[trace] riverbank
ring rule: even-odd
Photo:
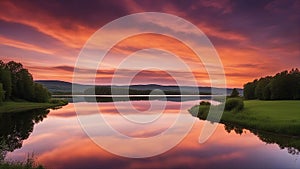
[[[51,100],[50,102],[44,103],[29,102],[25,101],[17,102],[10,101],[1,103],[0,108],[0,113],[4,113],[19,112],[31,110],[36,109],[43,109],[54,108],[59,106],[63,106],[68,104],[68,102],[64,100]]]
[[[247,129],[252,129],[264,131],[286,135],[296,136],[300,136],[300,100],[276,101],[247,100],[244,103],[244,109],[237,112],[228,111],[224,111],[220,122],[224,124],[225,123],[229,123],[241,126]],[[206,119],[208,111],[209,106],[205,105],[197,105],[193,107],[188,111],[194,116],[196,116],[202,119]]]

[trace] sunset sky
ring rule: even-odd
[[[117,0],[105,1],[96,0],[87,2],[81,1],[11,1],[1,0],[0,5],[0,59],[6,61],[14,60],[21,63],[33,74],[34,80],[57,80],[72,81],[73,70],[78,56],[83,46],[93,33],[106,24],[120,17],[130,14],[141,12],[162,12],[172,14],[183,18],[192,23],[205,33],[217,50],[224,67],[228,87],[242,87],[244,83],[263,76],[272,75],[283,70],[300,67],[300,1],[281,0],[237,1],[224,0],[200,1],[196,0],[192,1],[121,1]],[[97,83],[102,84],[108,84],[117,67],[115,65],[120,59],[120,55],[129,55],[133,52],[139,51],[136,59],[125,67],[120,68],[122,73],[117,76],[124,79],[131,71],[143,69],[144,63],[162,64],[170,72],[182,79],[187,78],[186,73],[174,64],[174,57],[164,52],[152,53],[143,49],[159,47],[178,55],[185,63],[191,67],[197,80],[197,85],[206,86],[210,84],[204,67],[185,46],[174,39],[167,37],[148,34],[147,35],[131,37],[122,41],[113,48],[107,56],[97,74]],[[157,83],[162,84],[175,84],[174,79],[164,71],[158,70],[144,70],[137,75],[133,82],[137,84]],[[173,31],[179,31],[183,28],[179,26],[172,26]],[[116,35],[116,29],[107,34]],[[121,32],[125,30],[120,27],[117,31]]]

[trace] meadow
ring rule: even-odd
[[[230,123],[241,126],[248,129],[252,129],[259,130],[276,133],[284,135],[300,136],[300,100],[276,101],[247,100],[244,103],[244,109],[237,111],[224,111],[221,119],[221,123]],[[192,115],[197,116],[201,119],[206,119],[209,108],[209,105],[197,105],[188,110]]]

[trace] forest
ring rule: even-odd
[[[275,76],[269,76],[263,77],[259,79],[260,80],[256,79],[254,81],[246,83],[244,86],[244,97],[245,99],[274,100],[299,100],[300,98],[300,73],[298,69],[298,68],[288,71],[287,70],[276,74]]]
[[[34,82],[32,76],[27,69],[25,69],[21,63],[19,63],[12,61],[5,63],[1,60],[0,61],[0,102],[9,101],[13,101],[22,100],[34,102],[39,102],[41,103],[46,102],[50,99],[51,95],[46,88],[45,88],[40,84]]]

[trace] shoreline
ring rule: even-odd
[[[221,118],[220,123],[224,124],[228,124],[237,125],[243,128],[250,130],[254,130],[268,132],[275,134],[277,134],[294,137],[300,137],[300,100],[290,100],[272,101],[250,100],[246,100],[244,109],[238,112],[224,111]],[[195,105],[189,111],[192,115],[199,118],[199,119],[206,120],[209,106]],[[204,113],[199,113],[199,109],[204,110]]]
[[[9,101],[7,102],[2,102],[2,105],[0,105],[0,113],[14,113],[26,111],[37,109],[46,109],[58,107],[67,105],[68,103],[69,102],[61,101],[60,101],[53,103],[50,102],[46,103],[29,102],[25,101],[19,102]]]

